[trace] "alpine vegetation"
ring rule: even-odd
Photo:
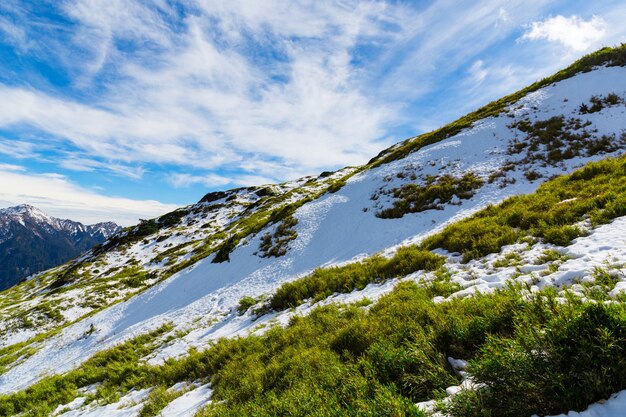
[[[390,147],[366,164],[283,183],[208,193],[199,202],[123,229],[69,262],[44,271],[0,293],[0,416],[109,416],[278,416],[297,415],[503,417],[556,415],[573,411],[612,417],[626,405],[626,57],[626,44],[592,53],[550,77],[481,108],[444,127]]]

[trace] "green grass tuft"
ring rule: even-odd
[[[590,164],[570,175],[556,178],[541,185],[534,194],[512,197],[497,206],[490,206],[469,218],[446,227],[443,231],[428,238],[421,244],[424,249],[444,248],[449,251],[461,253],[466,261],[501,251],[502,246],[517,242],[521,238],[532,236],[557,245],[566,246],[575,238],[583,234],[582,230],[574,224],[589,218],[596,224],[606,223],[616,217],[626,215],[626,157],[623,156]]]
[[[276,291],[269,301],[270,309],[279,310],[294,307],[301,304],[305,299],[312,298],[316,300],[320,300],[329,296],[336,292],[344,293],[363,288],[368,284],[374,282],[382,282],[388,279],[404,276],[410,273],[421,270],[433,271],[443,266],[444,258],[428,251],[422,250],[414,246],[401,247],[393,257],[387,259],[381,256],[374,256],[363,261],[339,267],[325,268],[318,268],[310,275],[292,282],[284,284]]]

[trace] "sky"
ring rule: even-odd
[[[589,52],[626,41],[626,4],[622,1],[541,0],[425,1],[167,0],[1,0],[0,5],[0,208],[28,202],[55,216],[93,223],[110,219],[126,226],[195,202],[210,191],[285,181],[365,162],[393,143],[441,126],[489,102],[551,74]]]

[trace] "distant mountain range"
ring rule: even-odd
[[[61,264],[77,256],[81,253],[104,241],[122,228],[113,222],[106,222],[89,225],[84,225],[79,222],[51,217],[38,208],[28,205],[21,205],[0,210],[0,291],[11,287],[29,275]]]

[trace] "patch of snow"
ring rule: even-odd
[[[90,403],[87,407],[69,410],[58,416],[64,417],[99,417],[103,416],[112,417],[133,417],[137,415],[143,406],[142,402],[146,399],[149,393],[150,389],[143,389],[136,391],[132,391],[123,397],[116,403],[100,406],[95,403]],[[78,403],[77,399],[70,404]],[[63,410],[62,406],[59,410]]]
[[[571,411],[566,414],[561,414],[557,416],[549,416],[552,417],[624,417],[626,414],[626,390],[624,390],[612,395],[608,400],[595,403],[591,405],[584,411],[579,412]]]
[[[209,403],[211,399],[212,391],[208,383],[198,387],[193,390],[187,392],[173,401],[161,411],[160,416],[165,417],[192,417],[200,408]]]

